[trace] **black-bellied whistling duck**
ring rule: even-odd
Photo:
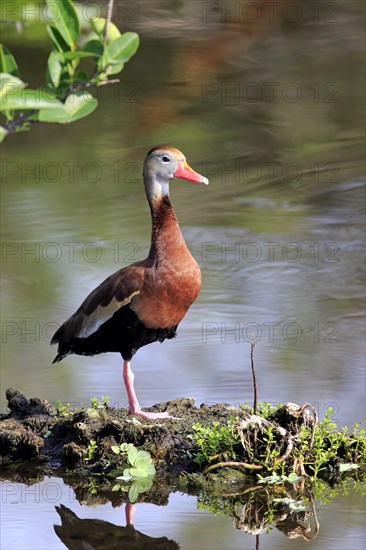
[[[184,155],[177,149],[165,146],[159,146],[149,151],[145,160],[143,173],[146,194],[151,209],[152,227],[151,247],[147,258],[122,269],[110,276],[91,292],[78,309],[54,334],[51,344],[58,343],[58,353],[53,362],[60,362],[67,354],[93,355],[105,352],[120,352],[123,358],[123,375],[129,403],[129,413],[145,418],[169,418],[169,413],[153,413],[141,411],[134,388],[134,375],[130,366],[130,361],[139,348],[153,342],[173,338],[176,334],[177,327],[200,292],[201,282],[201,274],[199,266],[190,253],[183,238],[174,209],[169,197],[169,181],[178,178],[208,184],[207,178],[193,171],[187,163]]]

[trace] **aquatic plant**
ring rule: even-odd
[[[322,473],[335,469],[339,473],[366,462],[366,432],[356,423],[351,431],[346,427],[339,430],[333,419],[334,411],[329,407],[322,422],[317,422],[316,413],[310,414],[308,409],[314,409],[308,404],[301,407],[291,402],[282,407],[271,407],[266,403],[259,405],[259,410],[264,411],[267,418],[261,416],[248,414],[247,418],[239,421],[238,416],[222,423],[214,422],[207,426],[197,423],[192,426],[193,431],[192,438],[198,447],[192,456],[195,461],[206,473],[224,466],[252,470],[261,470],[272,474],[272,478],[281,481],[290,480],[285,476],[293,471],[303,477],[310,476],[316,478]]]

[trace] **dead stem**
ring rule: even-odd
[[[255,369],[254,364],[254,349],[256,342],[256,340],[254,336],[251,342],[251,367],[253,380],[254,400],[253,406],[254,414],[257,415],[258,401],[258,390],[257,386]]]
[[[230,462],[220,462],[209,466],[201,473],[205,474],[214,469],[222,467],[229,467],[243,469],[258,470],[263,468],[263,466],[261,465],[249,464],[248,463],[240,462],[228,461]]]

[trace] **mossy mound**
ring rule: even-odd
[[[14,460],[29,461],[47,468],[61,468],[83,473],[100,473],[107,474],[123,467],[125,457],[116,455],[111,448],[125,442],[149,452],[158,472],[174,473],[182,471],[212,473],[223,467],[241,470],[244,474],[255,473],[265,476],[269,474],[287,474],[294,471],[300,476],[313,475],[335,475],[342,462],[360,464],[365,457],[366,441],[365,432],[360,431],[350,434],[344,429],[339,432],[328,417],[319,425],[313,406],[306,404],[301,407],[293,402],[273,409],[266,404],[259,407],[259,414],[254,415],[247,407],[236,408],[227,404],[205,405],[195,407],[193,398],[184,398],[156,405],[149,410],[162,412],[166,410],[177,419],[143,420],[129,417],[126,410],[109,407],[107,403],[101,404],[93,397],[91,407],[73,411],[66,406],[56,405],[37,398],[28,399],[18,389],[10,388],[6,392],[10,413],[0,416],[0,441],[1,457],[4,464]]]

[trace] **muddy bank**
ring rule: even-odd
[[[262,415],[252,415],[249,410],[224,404],[195,406],[193,398],[184,398],[156,405],[148,410],[161,412],[166,410],[177,419],[143,420],[128,416],[126,409],[117,409],[94,400],[91,407],[73,411],[67,407],[36,398],[28,398],[17,389],[11,388],[6,391],[9,413],[0,416],[0,453],[3,466],[30,461],[45,471],[70,470],[74,473],[103,474],[114,473],[126,465],[125,453],[116,454],[112,448],[123,443],[133,444],[137,448],[148,452],[158,473],[173,474],[181,472],[210,474],[214,478],[222,470],[234,469],[238,477],[259,474],[265,476],[281,467],[282,474],[294,471],[303,478],[309,473],[310,455],[312,461],[321,460],[323,476],[338,476],[338,465],[343,462],[359,462],[365,447],[365,440],[359,437],[341,437],[334,431],[319,430],[316,413],[312,406],[289,403],[273,411],[263,408]]]
[[[10,413],[0,417],[0,451],[3,462],[10,458],[25,461],[31,460],[35,463],[54,468],[63,468],[93,472],[110,470],[122,460],[111,451],[111,447],[123,442],[130,443],[149,452],[157,469],[163,471],[175,471],[194,468],[194,464],[190,456],[197,451],[197,446],[191,437],[193,432],[192,425],[197,422],[207,425],[215,421],[222,422],[229,419],[234,413],[244,418],[249,414],[224,404],[219,404],[214,406],[202,405],[198,408],[194,406],[194,399],[186,398],[158,404],[146,410],[161,412],[166,410],[179,419],[149,420],[140,420],[128,416],[126,409],[116,409],[107,405],[100,405],[83,409],[73,412],[65,407],[61,410],[48,401],[37,398],[27,398],[17,389],[11,388],[6,391],[6,396]],[[88,450],[92,441],[96,442],[95,451],[91,457]]]

